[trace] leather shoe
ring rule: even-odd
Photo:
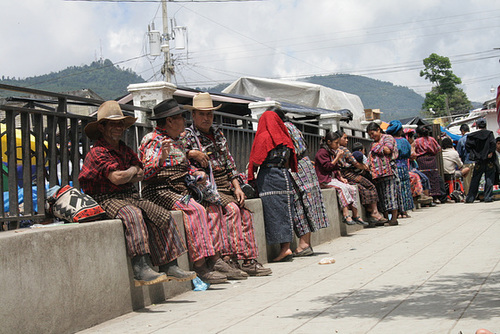
[[[212,269],[225,275],[226,275],[227,279],[232,280],[244,280],[248,278],[248,274],[245,272],[241,270],[235,268],[230,265],[220,258],[215,262]]]
[[[267,276],[271,274],[272,274],[272,270],[270,268],[266,268],[260,263],[256,260],[254,259],[250,261],[252,262],[246,263],[244,262],[241,267],[241,269],[249,275],[252,276]]]
[[[369,226],[369,223],[363,221],[363,219],[362,221],[360,217],[352,217],[353,220],[358,224],[364,226],[364,227]]]
[[[310,246],[298,252],[294,252],[293,255],[295,257],[299,257],[312,256],[314,253],[311,247]]]
[[[227,281],[227,276],[219,272],[209,270],[205,263],[204,265],[200,267],[194,267],[194,269],[199,278],[205,282],[211,284],[216,284],[223,283]]]
[[[172,261],[172,262],[166,264],[159,267],[159,271],[165,273],[167,276],[168,280],[172,280],[180,282],[188,281],[193,279],[196,277],[196,273],[192,271],[186,271],[182,269],[178,266],[176,261]]]

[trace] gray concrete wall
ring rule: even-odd
[[[191,282],[170,282],[147,287],[135,287],[130,262],[126,253],[122,223],[117,219],[98,222],[0,232],[0,303],[2,307],[0,311],[0,333],[70,333],[90,327],[134,310],[140,309],[191,289]],[[342,223],[335,190],[330,189],[322,191],[331,226],[312,235],[312,246],[332,240],[360,228],[359,226],[347,226]],[[247,200],[247,205],[254,215],[254,226],[259,252],[259,261],[263,263],[277,255],[277,246],[267,246],[266,242],[261,199]],[[184,236],[184,231],[181,212],[173,212],[173,216]],[[180,266],[185,269],[189,268],[188,258],[186,253],[179,260]]]

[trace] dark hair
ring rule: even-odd
[[[339,134],[337,132],[327,131],[325,135],[321,140],[320,146],[326,149],[328,149],[329,148],[327,144],[328,141],[333,141],[340,138]]]
[[[462,124],[460,127],[460,131],[465,132],[469,132],[470,130],[469,126],[467,125],[469,124]]]
[[[421,125],[417,127],[416,132],[420,137],[425,137],[429,136],[430,132],[429,128],[425,125]]]
[[[345,133],[343,130],[339,129],[336,131],[335,131],[341,138]]]
[[[333,132],[332,131],[328,131],[325,135],[324,139],[326,143],[329,139],[329,141],[333,141],[341,137],[339,133],[337,131]]]
[[[285,121],[286,117],[285,118],[285,113],[280,107],[274,106],[266,109],[274,112],[279,116],[282,121]]]
[[[441,145],[442,149],[454,148],[453,147],[453,143],[451,139],[447,137],[446,137],[442,140]]]
[[[162,127],[163,128],[165,126],[167,118],[161,118],[156,120],[156,124],[158,127]]]
[[[356,142],[352,144],[352,150],[353,152],[358,151],[362,151],[363,147],[364,148],[363,144],[359,142]]]
[[[500,137],[496,137],[496,142],[500,142]]]
[[[375,131],[380,130],[382,133],[382,130],[380,126],[380,125],[375,122],[370,122],[372,123],[369,123],[366,129],[367,132],[371,131]]]

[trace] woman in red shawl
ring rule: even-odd
[[[293,235],[293,189],[291,176],[288,170],[297,171],[297,163],[292,140],[283,121],[284,117],[283,111],[278,108],[270,108],[261,115],[250,155],[248,174],[249,182],[255,178],[255,171],[259,168],[257,179],[257,188],[262,201],[266,234],[266,239],[269,244],[281,244],[281,249],[279,254],[272,262],[291,261],[293,256],[290,247]]]

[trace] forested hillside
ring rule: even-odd
[[[128,93],[127,88],[128,84],[146,82],[143,78],[129,69],[123,69],[114,65],[109,59],[92,62],[90,65],[76,66],[69,67],[61,71],[39,76],[31,77],[23,79],[2,77],[0,83],[56,92],[63,92],[74,91],[84,89],[90,89],[100,96],[104,99],[115,99]]]
[[[127,86],[133,83],[139,83],[146,82],[143,78],[129,69],[121,68],[113,64],[109,59],[93,62],[89,65],[77,66],[72,66],[58,72],[53,72],[49,74],[21,79],[1,77],[0,83],[56,92],[68,92],[89,88],[104,99],[115,99],[127,94]],[[396,86],[391,83],[360,76],[339,74],[326,76],[316,76],[303,79],[303,81],[321,85],[334,89],[358,95],[361,99],[365,108],[379,108],[383,113],[381,118],[387,121],[415,116],[419,115],[424,98],[409,88],[400,86]],[[220,93],[230,83],[218,85],[214,87],[206,87],[201,89]],[[10,92],[3,92],[0,97],[4,96]]]
[[[339,75],[321,76],[316,76],[307,78],[302,81],[304,81],[325,86],[334,89],[357,95],[360,97],[365,108],[370,108],[379,109],[383,112],[382,119],[388,121],[395,119],[401,119],[419,115],[425,97],[423,97],[407,87],[400,86],[396,86],[391,83],[377,80],[361,76],[338,74]]]

